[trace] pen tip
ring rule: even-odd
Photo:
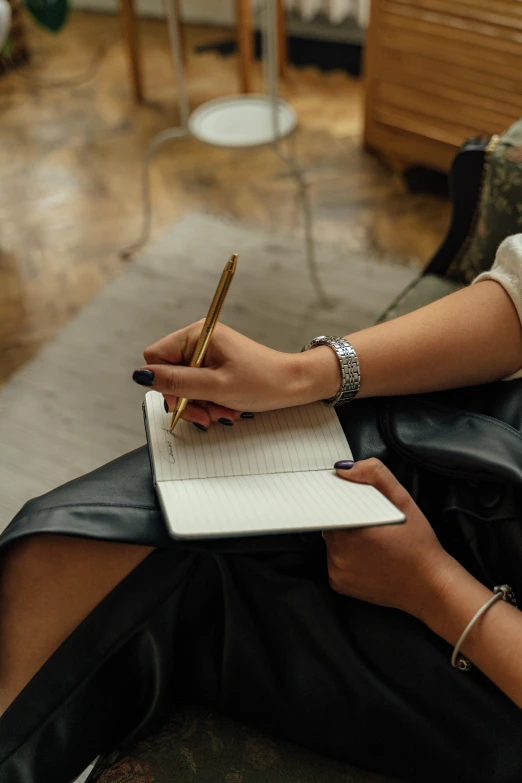
[[[233,253],[231,257],[228,262],[230,271],[235,272],[237,264],[238,257],[238,253]]]

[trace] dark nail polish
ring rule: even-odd
[[[169,413],[169,406],[166,400],[164,398],[164,404],[165,412],[168,413]]]
[[[353,460],[340,460],[335,463],[334,466],[335,469],[348,470],[352,468],[353,468],[354,464],[355,464]]]
[[[254,413],[250,412],[244,412],[240,414],[240,418],[243,419],[250,419],[254,418]]]
[[[199,423],[195,422],[193,422],[193,425],[199,430],[205,432],[207,432],[207,428]]]
[[[230,420],[225,418],[221,418],[217,421],[223,425],[229,426],[233,426],[233,421]]]
[[[154,373],[149,370],[136,370],[133,374],[132,379],[137,383],[141,385],[151,387],[154,383]]]

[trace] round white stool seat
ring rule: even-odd
[[[275,141],[273,127],[272,100],[268,95],[245,95],[219,98],[202,104],[189,116],[188,125],[191,135],[208,144],[232,148],[257,146]],[[277,98],[277,138],[282,138],[290,134],[297,126],[297,116],[295,111],[286,101]]]

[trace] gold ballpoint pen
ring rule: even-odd
[[[199,338],[194,350],[189,366],[192,367],[198,367],[202,364],[214,329],[217,322],[237,266],[238,255],[234,253],[226,264],[211,304]],[[170,428],[171,433],[175,426],[182,414],[188,402],[188,398],[179,398],[172,416]]]

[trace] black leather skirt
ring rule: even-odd
[[[0,552],[18,539],[43,532],[150,545],[158,548],[107,596],[54,653],[0,719],[0,782],[10,783],[68,783],[100,752],[129,745],[154,730],[175,703],[198,703],[314,751],[406,780],[470,783],[519,783],[522,779],[522,712],[476,668],[465,674],[450,667],[451,647],[416,619],[402,612],[334,594],[328,585],[323,538],[318,534],[273,536],[177,543],[167,535],[152,486],[148,456],[145,447],[27,504],[0,538]],[[409,472],[383,449],[383,427],[372,408],[354,405],[343,425],[350,428],[352,448],[358,458],[374,453],[388,461],[420,502],[426,494],[426,511],[444,545],[487,585],[501,573],[509,583],[509,559],[502,561],[503,546],[522,549],[521,535],[513,545],[517,521],[505,505],[515,490],[504,477],[501,484],[509,490],[500,505],[491,506],[483,529],[470,538],[466,527],[473,515],[458,498],[458,484],[448,478],[447,467],[427,485],[426,470],[411,460]],[[367,436],[358,433],[354,412],[367,429]],[[480,449],[480,413],[476,433]],[[445,500],[436,486],[446,487]],[[499,552],[488,560],[487,549]]]

